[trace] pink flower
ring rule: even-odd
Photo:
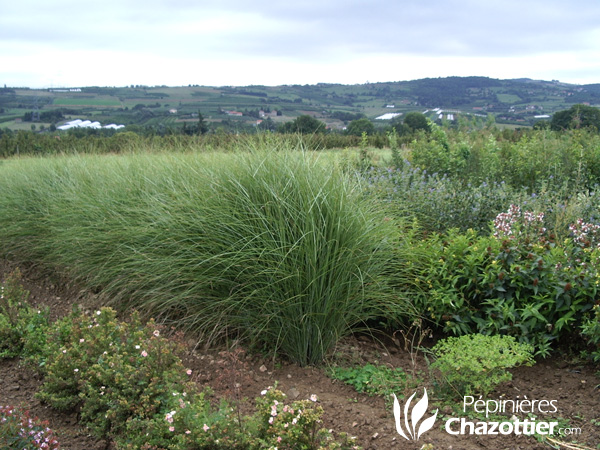
[[[189,369],[186,371],[187,375],[191,375],[192,374],[192,370],[190,369]]]
[[[169,431],[174,432],[175,430],[174,426],[170,426],[169,429]]]
[[[277,442],[280,443],[282,439],[280,436],[277,438]]]
[[[210,427],[208,426],[206,425],[208,424],[204,424],[203,429],[206,433],[208,431]]]
[[[153,335],[157,337],[160,335],[160,334],[159,330],[154,330]]]
[[[141,356],[146,357],[148,356],[148,354],[145,350],[141,352]]]

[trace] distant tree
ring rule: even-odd
[[[277,127],[276,123],[269,117],[268,118],[264,120],[259,124],[257,128],[260,130],[265,131],[275,131]]]
[[[316,119],[309,115],[302,115],[291,121],[285,123],[279,127],[279,131],[283,133],[297,133],[306,134],[321,133],[325,132],[326,128],[325,123]]]
[[[346,132],[348,135],[361,136],[363,132],[370,135],[375,133],[375,127],[369,119],[365,118],[363,118],[356,120],[352,120],[347,127]]]
[[[198,134],[204,134],[208,132],[209,131],[209,127],[204,118],[202,114],[199,111],[198,116]]]
[[[534,122],[533,129],[535,130],[539,130],[550,129],[550,122],[546,120],[540,120],[535,123]]]
[[[344,122],[345,123],[347,123],[351,121],[360,119],[365,117],[364,114],[360,113],[356,113],[344,111],[335,111],[330,114],[332,118],[340,120]]]
[[[557,112],[553,115],[550,125],[552,130],[559,130],[583,128],[591,127],[596,131],[600,131],[600,109],[582,104],[575,104],[570,109]]]
[[[411,131],[415,131],[422,130],[429,132],[430,130],[430,126],[426,117],[424,114],[417,112],[408,112],[404,117],[403,124],[410,128]]]

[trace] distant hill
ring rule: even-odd
[[[153,86],[95,87],[38,90],[25,88],[0,88],[0,127],[28,128],[30,119],[42,126],[59,125],[65,121],[79,118],[98,122],[162,128],[183,126],[184,122],[197,122],[199,112],[214,127],[242,130],[265,121],[273,126],[292,119],[302,114],[309,114],[327,123],[330,128],[341,128],[349,121],[363,116],[381,123],[385,122],[376,118],[388,113],[404,114],[411,111],[425,112],[433,119],[456,119],[462,115],[494,116],[497,122],[530,127],[538,120],[578,103],[600,106],[600,84],[576,85],[552,81],[534,80],[525,78],[504,80],[482,77],[448,77],[351,85],[333,84],[266,86],[233,86],[213,87],[193,85],[182,87]]]

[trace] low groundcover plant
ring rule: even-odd
[[[494,389],[498,384],[512,379],[512,374],[507,370],[520,365],[533,365],[533,346],[517,342],[513,336],[472,334],[458,337],[449,337],[439,341],[430,351],[436,358],[430,366],[436,372],[438,386],[445,392],[458,394],[458,396],[479,394],[486,395]]]

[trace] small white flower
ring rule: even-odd
[[[159,330],[154,330],[153,335],[157,337],[160,335],[160,334]]]
[[[310,400],[314,402],[317,402],[318,400],[318,398],[316,394],[312,394],[310,397]]]
[[[261,391],[261,395],[263,396],[267,394],[268,390],[264,389],[266,390]]]

